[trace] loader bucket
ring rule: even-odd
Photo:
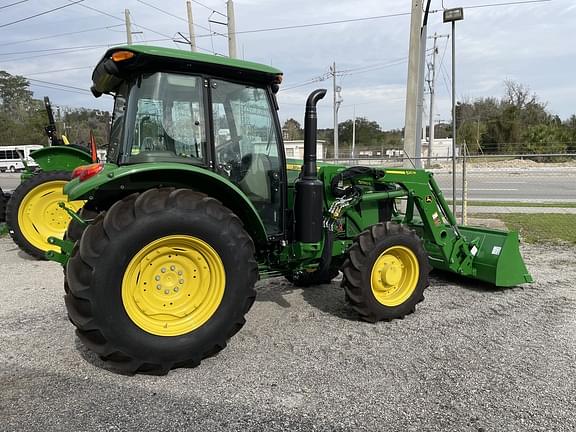
[[[472,277],[495,285],[501,287],[509,287],[534,281],[527,269],[520,253],[518,233],[513,231],[509,232],[484,228],[463,226],[458,226],[459,231],[468,242],[473,242],[478,246],[478,251],[472,262],[473,272]]]

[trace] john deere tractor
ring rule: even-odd
[[[65,136],[59,137],[57,133],[56,126],[49,99],[45,96],[44,101],[48,119],[48,125],[45,129],[48,138],[49,146],[29,153],[38,166],[33,167],[27,166],[21,176],[21,183],[15,190],[7,202],[5,213],[9,232],[15,242],[22,250],[39,259],[44,259],[47,251],[56,248],[46,240],[51,236],[62,238],[70,220],[70,216],[57,204],[65,198],[62,191],[64,184],[70,180],[72,172],[76,167],[96,161],[96,150],[94,146],[91,150],[86,147],[69,143]],[[77,211],[82,207],[83,201],[69,203],[69,207]]]
[[[61,250],[49,252],[50,258],[66,265],[66,308],[83,344],[124,371],[164,373],[174,367],[198,365],[202,359],[224,349],[229,338],[239,331],[256,296],[254,285],[259,278],[283,276],[302,286],[328,282],[341,271],[344,295],[361,319],[371,322],[401,318],[413,312],[423,297],[431,267],[501,286],[512,286],[532,280],[521,258],[517,233],[458,226],[431,173],[422,170],[316,165],[316,106],[327,90],[314,90],[307,99],[305,117],[305,152],[303,164],[286,163],[275,97],[283,76],[279,70],[255,63],[164,48],[134,45],[109,49],[93,71],[93,94],[111,93],[116,100],[107,162],[79,167],[63,190],[71,202],[84,201],[91,218],[73,216],[66,241],[50,238]]]

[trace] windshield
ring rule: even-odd
[[[204,161],[204,152],[206,147],[205,118],[203,99],[202,82],[200,77],[160,72],[140,77],[131,87],[128,100],[128,110],[126,123],[125,154],[123,159],[130,163],[153,161],[169,161],[173,159],[197,163]]]

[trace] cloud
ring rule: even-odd
[[[503,79],[510,77],[529,86],[549,103],[549,108],[564,118],[572,114],[576,90],[571,81],[571,72],[576,65],[576,46],[569,41],[576,19],[576,7],[565,1],[555,1],[550,3],[465,10],[465,20],[457,24],[457,96],[466,97],[501,96]],[[135,31],[134,42],[161,38],[187,32],[186,22],[157,11],[136,0],[86,0],[85,5],[106,12],[111,17],[77,5],[0,30],[0,45],[34,38],[43,39],[15,45],[0,46],[0,69],[24,75],[53,70],[95,65],[106,50],[106,46],[66,52],[43,52],[15,55],[7,53],[68,47],[121,43],[126,38],[122,24],[125,7],[130,9]],[[339,70],[364,68],[386,64],[407,57],[409,24],[409,15],[322,26],[254,33],[238,34],[238,52],[247,59],[273,65],[284,71],[284,88],[324,75],[335,61]],[[288,2],[277,0],[236,0],[237,31],[350,19],[407,12],[409,2],[402,0],[296,0]],[[338,78],[344,99],[339,119],[351,118],[355,105],[357,114],[379,122],[384,128],[398,128],[403,126],[407,64],[400,61],[393,65]],[[279,94],[282,118],[303,118],[305,98],[310,90],[322,86],[331,89],[332,81],[326,80]],[[437,89],[439,117],[450,119],[450,45],[441,40],[439,61],[444,59],[438,75]],[[111,109],[111,100],[32,86],[36,96],[51,96],[54,103]],[[91,69],[80,69],[30,77],[89,89]],[[0,24],[21,18],[55,6],[51,0],[35,0],[4,9]],[[227,39],[197,27],[198,44],[202,49],[227,54]],[[209,21],[223,18],[194,2],[193,9],[196,23],[217,32],[226,32],[226,27]],[[184,19],[186,14],[184,1],[145,1]],[[330,94],[319,106],[319,124],[323,127],[331,126],[332,100]],[[450,33],[450,27],[442,23],[441,12],[430,16],[429,33]],[[202,0],[210,8],[225,13],[225,0]],[[121,26],[53,38],[43,38],[51,35],[117,25]],[[183,45],[163,40],[155,44],[186,49]],[[433,0],[432,9],[440,9],[441,1]]]

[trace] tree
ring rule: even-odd
[[[292,118],[286,120],[282,128],[284,139],[289,140],[299,140],[303,139],[304,135],[303,130],[299,122]]]
[[[358,117],[356,120],[356,140],[355,140],[357,148],[379,147],[382,141],[383,136],[380,125],[376,121],[371,121],[363,117]],[[353,131],[353,120],[348,120],[339,124],[339,137],[343,144],[351,147]]]
[[[18,121],[22,121],[26,115],[27,110],[31,108],[32,100],[32,93],[29,89],[29,83],[23,76],[14,76],[4,71],[0,71],[0,107],[1,111]]]

